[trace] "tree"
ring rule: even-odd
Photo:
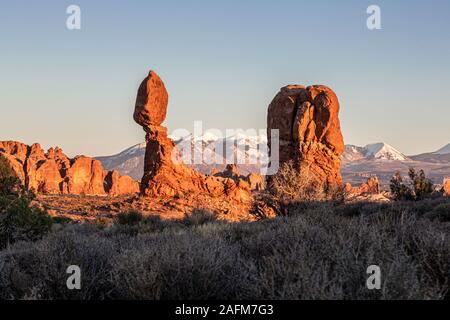
[[[416,172],[412,167],[409,171],[409,176],[413,185],[414,192],[415,194],[416,200],[420,200],[423,199],[432,194],[433,190],[433,183],[428,179],[427,179],[423,170],[420,170],[417,174]]]
[[[20,185],[20,180],[16,177],[7,160],[0,156],[0,249],[1,249],[16,241],[22,240],[27,241],[34,241],[39,239],[51,230],[53,220],[46,212],[32,205],[32,201],[35,196],[31,193],[25,192],[24,188]]]
[[[15,194],[19,191],[20,187],[20,180],[15,176],[13,171],[8,162],[4,157],[0,156],[0,196],[10,196]]]
[[[414,168],[410,168],[408,175],[410,180],[409,186],[405,184],[401,175],[398,171],[395,173],[390,182],[390,187],[392,195],[395,200],[403,200],[412,201],[421,200],[429,196],[433,193],[433,183],[428,179],[427,179],[423,170],[421,170],[417,173]]]
[[[411,189],[406,186],[403,182],[403,179],[400,172],[398,170],[394,175],[390,181],[390,189],[394,199],[397,200],[414,200],[414,195]]]

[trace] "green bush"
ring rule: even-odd
[[[433,192],[433,184],[431,180],[427,179],[423,170],[421,170],[417,173],[412,167],[409,171],[409,176],[412,182],[413,187],[416,200],[421,200],[425,198],[430,196]]]
[[[26,193],[20,185],[20,181],[14,175],[6,160],[0,157],[0,248],[3,248],[17,241],[35,241],[40,239],[51,230],[53,219],[49,217],[45,211],[31,205],[34,195],[30,193]]]
[[[390,187],[391,193],[394,199],[399,201],[402,200],[414,200],[414,196],[411,189],[408,187],[403,183],[403,179],[400,172],[396,172],[392,178],[390,182]]]
[[[408,185],[404,182],[400,172],[396,172],[392,178],[390,182],[390,187],[392,195],[394,200],[414,201],[421,200],[425,199],[431,196],[433,192],[433,184],[431,180],[427,179],[423,170],[416,172],[415,169],[411,168],[408,174],[410,180]]]
[[[0,216],[0,249],[16,241],[35,241],[40,239],[51,230],[53,222],[52,218],[44,211],[31,205],[29,199],[25,197],[21,197],[9,202],[6,208],[2,208],[2,212]]]
[[[0,155],[0,197],[6,197],[15,195],[19,191],[20,187],[20,180],[16,177],[7,160]]]

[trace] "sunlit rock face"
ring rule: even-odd
[[[226,197],[231,200],[244,201],[250,200],[251,196],[248,186],[237,183],[232,179],[212,176],[205,176],[188,167],[178,158],[174,162],[174,155],[178,154],[175,144],[168,136],[167,129],[161,125],[166,117],[169,97],[163,81],[154,71],[150,71],[148,76],[142,82],[138,90],[134,115],[134,120],[141,125],[146,133],[146,148],[144,164],[144,172],[140,186],[141,195],[149,197],[153,196],[170,197],[200,194],[207,194],[217,197]]]
[[[342,179],[340,171],[341,162],[340,158],[344,150],[344,143],[339,120],[339,102],[335,93],[329,87],[318,85],[306,87],[301,85],[290,85],[282,88],[269,105],[267,123],[269,147],[271,147],[270,138],[272,129],[279,129],[280,145],[279,149],[280,159],[280,166],[291,159],[298,167],[307,166],[316,177],[320,183],[337,186],[342,184]]]
[[[72,159],[66,156],[61,148],[51,148],[46,152],[37,143],[30,146],[14,141],[0,142],[0,156],[7,160],[14,173],[20,180],[26,190],[44,194],[60,194],[113,195],[110,190],[114,190],[114,195],[133,194],[139,191],[138,183],[129,177],[118,177],[114,180],[107,180],[106,178],[110,173],[105,171],[100,161],[84,156],[79,156]]]

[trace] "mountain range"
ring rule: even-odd
[[[450,144],[434,152],[408,156],[387,143],[381,142],[364,146],[346,145],[342,158],[342,174],[344,181],[354,184],[364,183],[371,175],[377,175],[382,185],[386,187],[394,172],[398,171],[406,175],[409,168],[424,169],[428,177],[432,179],[436,184],[441,184],[445,177],[450,177]],[[206,134],[199,137],[188,136],[184,137],[172,137],[178,148],[185,151],[182,155],[184,162],[205,174],[209,174],[213,170],[225,170],[227,157],[232,163],[239,159],[246,159],[246,163],[238,164],[239,171],[243,174],[258,173],[262,163],[267,162],[267,139],[266,135],[256,136],[248,136],[240,134],[224,138],[220,138],[211,134]],[[138,181],[142,176],[144,164],[145,142],[133,146],[115,155],[97,157],[102,163],[106,170],[117,170],[123,175],[129,175]],[[200,155],[202,150],[204,155],[200,158],[196,158],[196,153]],[[194,165],[192,159],[200,159]]]

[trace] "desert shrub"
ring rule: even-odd
[[[4,247],[11,243],[22,240],[23,241],[35,241],[41,238],[50,231],[53,223],[52,218],[48,216],[46,212],[36,207],[30,205],[30,201],[26,198],[19,198],[10,202],[5,210],[0,216],[0,247]]]
[[[33,244],[21,242],[14,245],[14,249],[6,251],[0,253],[0,299],[23,298],[32,295],[40,299],[104,299],[114,287],[110,281],[111,259],[119,250],[119,241],[101,237],[98,228],[92,225],[69,225],[61,231],[50,235],[42,240]],[[78,265],[82,271],[81,290],[68,290],[66,284],[68,276],[66,269],[72,265]],[[120,238],[120,246],[126,249],[128,242],[126,238]]]
[[[203,224],[215,222],[217,219],[217,214],[208,211],[203,209],[200,209],[196,208],[189,214],[185,214],[185,216],[183,220],[184,224],[188,225],[189,226],[196,226],[203,225]]]
[[[8,164],[4,159],[0,157],[0,248],[3,248],[16,241],[34,241],[39,239],[51,230],[52,220],[45,211],[31,205],[34,195],[30,193],[26,193],[20,186],[20,181],[14,176],[12,171]]]
[[[367,205],[363,202],[357,202],[353,203],[337,206],[335,209],[336,214],[346,217],[351,217],[358,216],[364,213],[365,205]]]
[[[160,232],[167,228],[180,229],[187,228],[183,221],[165,221],[161,219],[159,215],[144,216],[138,212],[130,212],[128,213],[122,213],[117,216],[112,227],[105,230],[105,235],[109,237],[113,237],[118,235],[133,236],[133,237],[142,234]],[[100,224],[104,227],[108,226],[108,224]]]
[[[101,228],[95,225],[64,225],[61,230],[51,233],[37,242],[19,242],[0,252],[0,299],[36,297],[42,299],[350,299],[449,299],[450,273],[450,224],[424,218],[429,213],[446,204],[442,198],[416,202],[402,201],[385,204],[361,203],[337,206],[324,202],[302,209],[300,213],[253,222],[228,223],[219,221],[188,225],[183,221],[162,221],[157,218],[145,218],[136,225],[116,225],[109,228]],[[66,287],[66,267],[78,264],[82,271],[82,290],[69,291]],[[366,289],[367,267],[374,264],[380,266],[382,273],[382,290],[370,290]],[[134,236],[116,230],[123,227],[136,229]]]
[[[421,200],[425,198],[430,196],[433,192],[433,184],[431,180],[427,179],[423,170],[419,170],[419,172],[417,172],[412,167],[409,171],[409,177],[412,183],[415,196],[416,200]]]
[[[115,259],[112,274],[114,282],[123,284],[117,290],[118,297],[128,299],[168,299],[172,300],[185,299],[231,299],[240,295],[247,285],[246,274],[246,268],[240,256],[239,250],[236,245],[231,245],[214,235],[201,235],[192,231],[186,231],[178,233],[164,232],[155,237],[155,235],[146,235],[140,236],[133,249],[125,251]],[[201,226],[208,228],[211,224]]]
[[[163,221],[159,215],[151,215],[153,216],[148,216],[144,218],[143,223],[143,231],[147,233],[152,232],[160,232],[167,228],[173,227],[174,228],[181,225],[181,223],[179,223],[171,221]]]
[[[426,198],[431,196],[433,192],[433,184],[431,180],[427,179],[423,170],[419,170],[417,173],[414,168],[410,168],[408,175],[410,180],[409,185],[405,184],[401,175],[400,172],[396,172],[392,178],[390,182],[390,187],[394,200],[404,200],[408,201],[413,200],[422,200]]]
[[[424,216],[430,219],[437,219],[443,222],[450,222],[450,203],[444,203],[437,206],[431,211],[425,214]]]
[[[319,183],[312,172],[306,166],[302,166],[299,170],[296,166],[293,161],[288,161],[283,164],[275,175],[271,179],[269,189],[272,195],[277,201],[284,202],[307,201],[319,201],[325,198],[325,187]]]
[[[135,211],[129,211],[131,212],[123,213],[119,213],[116,218],[115,222],[119,225],[123,225],[132,226],[138,225],[143,219],[143,217],[142,213]]]
[[[390,181],[390,187],[391,193],[395,201],[396,200],[414,200],[414,195],[412,191],[409,187],[404,184],[403,179],[400,172],[396,172]]]
[[[0,197],[5,197],[9,196],[14,195],[19,191],[20,185],[20,181],[14,174],[7,160],[0,155]]]

